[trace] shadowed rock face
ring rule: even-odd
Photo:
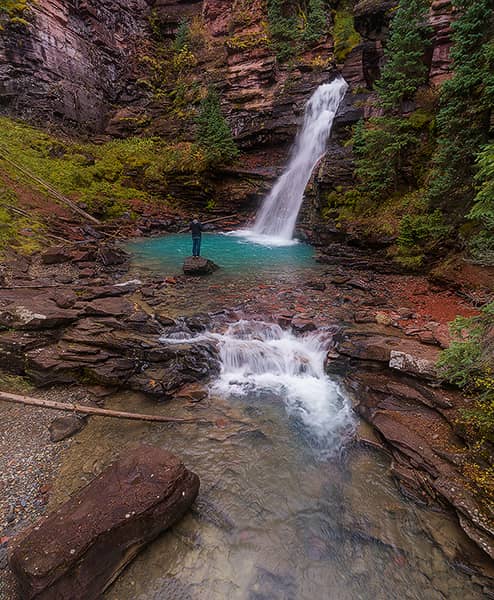
[[[185,275],[193,276],[197,276],[208,275],[216,271],[219,267],[212,261],[202,257],[190,257],[185,260],[183,267],[183,271]]]
[[[183,516],[197,496],[199,488],[199,478],[185,467],[179,458],[161,449],[148,446],[142,446],[116,462],[54,512],[45,517],[13,541],[10,548],[9,561],[17,579],[22,598],[45,600],[89,600],[100,598],[102,593],[145,545],[176,522]]]
[[[137,42],[147,23],[148,6],[147,0],[91,0],[84,2],[53,0],[39,0],[33,4],[27,17],[32,24],[28,27],[20,25],[10,26],[0,36],[0,103],[11,113],[43,124],[53,120],[91,131],[101,131],[104,126],[110,106],[115,103],[124,104],[136,100],[139,94],[133,83],[129,58],[134,55]]]

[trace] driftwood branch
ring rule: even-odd
[[[69,403],[65,403],[38,399],[22,395],[0,392],[0,400],[8,402],[50,409],[60,410],[70,412],[116,418],[145,421],[154,422],[183,424],[190,423],[211,423],[207,420],[198,418],[182,418],[166,417],[158,415],[154,415],[117,411]]]
[[[203,225],[208,224],[215,222],[221,221],[232,218],[236,215],[231,215],[229,216],[220,217],[201,222]],[[188,225],[187,227],[182,229],[177,233],[184,233],[190,230]]]
[[[59,192],[54,188],[43,180],[38,177],[6,156],[6,152],[0,147],[0,157],[16,169],[31,179],[49,192],[57,199],[71,208],[75,212],[84,218],[100,226],[100,221],[82,209],[74,202]]]

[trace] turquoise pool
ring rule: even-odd
[[[316,264],[313,258],[313,250],[308,244],[298,243],[287,246],[271,246],[255,243],[237,235],[213,233],[204,233],[202,237],[201,256],[212,260],[221,267],[223,274],[240,274],[254,271],[266,273],[302,269]],[[191,255],[192,244],[190,234],[171,234],[161,237],[141,239],[126,243],[126,248],[133,256],[133,264],[161,274],[170,275],[179,273],[185,258]]]

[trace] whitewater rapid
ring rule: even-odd
[[[289,417],[302,426],[305,439],[324,456],[336,455],[352,434],[354,427],[354,419],[350,402],[339,385],[328,377],[325,371],[326,356],[331,340],[330,332],[324,331],[297,336],[275,324],[258,321],[241,320],[229,325],[224,333],[207,333],[187,339],[190,341],[214,340],[218,343],[221,363],[220,375],[211,385],[211,393],[227,397],[254,397],[261,401],[281,400]],[[187,336],[182,335],[162,338],[162,343],[182,343]]]

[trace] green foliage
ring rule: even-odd
[[[327,13],[325,7],[325,0],[309,0],[299,3],[288,0],[267,0],[267,6],[268,28],[272,44],[277,56],[280,61],[285,61],[292,57],[306,45],[312,45],[320,41],[327,32]]]
[[[425,16],[431,3],[427,0],[401,0],[391,23],[390,35],[385,51],[385,63],[379,80],[376,85],[379,95],[379,103],[385,110],[390,111],[400,109],[404,100],[411,99],[419,86],[424,83],[427,75],[428,69],[423,59],[425,51],[429,44],[430,29],[426,24]]]
[[[297,49],[300,36],[300,31],[297,26],[297,19],[290,11],[289,1],[285,0],[267,0],[267,11],[269,31],[278,59],[282,61],[287,59],[294,55]]]
[[[3,29],[2,24],[10,24],[29,25],[29,22],[24,17],[28,10],[32,0],[1,0],[0,7],[0,32]]]
[[[492,265],[494,264],[494,142],[483,148],[477,159],[477,165],[478,169],[475,178],[477,185],[477,193],[474,199],[474,203],[468,215],[468,218],[476,221],[481,227],[481,231],[469,241],[469,247],[470,253],[475,260],[482,263]]]
[[[181,19],[178,26],[173,43],[173,50],[177,53],[181,51],[186,47],[188,47],[190,39],[190,28],[189,23],[187,19]]]
[[[13,157],[16,162],[50,184],[62,193],[86,204],[89,209],[101,217],[114,217],[128,210],[132,200],[154,201],[156,192],[164,194],[170,174],[190,173],[194,175],[203,171],[206,166],[204,154],[197,145],[189,143],[166,144],[160,138],[130,138],[108,142],[100,145],[92,144],[78,144],[62,141],[27,125],[0,117],[0,149]],[[9,171],[9,175],[23,181],[20,174],[6,164],[1,166]]]
[[[454,67],[454,76],[442,86],[440,110],[437,119],[439,137],[429,189],[429,196],[432,202],[452,205],[463,206],[472,199],[474,167],[475,159],[482,145],[486,143],[489,129],[489,118],[494,102],[494,12],[491,0],[454,0],[453,4],[460,16],[452,23],[454,44],[451,51]]]
[[[41,222],[32,214],[28,214],[18,209],[18,203],[16,194],[12,191],[4,188],[0,188],[0,255],[6,250],[14,246],[19,253],[29,254],[41,248],[43,239],[44,228]]]
[[[432,251],[436,245],[446,238],[452,228],[446,224],[441,211],[437,210],[431,213],[425,212],[427,208],[423,207],[424,212],[418,214],[406,214],[401,220],[397,242],[397,261],[404,266],[412,269],[421,267],[427,253]]]
[[[412,149],[419,142],[419,137],[416,131],[407,120],[396,117],[376,117],[369,119],[365,124],[361,120],[354,129],[353,146],[356,162],[356,168],[355,172],[360,182],[359,188],[377,200],[388,196],[399,189],[402,178],[404,166],[408,161]]]
[[[343,8],[342,9],[336,10],[334,14],[334,23],[333,32],[335,56],[337,63],[343,63],[348,55],[360,42],[361,38],[357,31],[355,30],[353,13],[349,9]]]
[[[467,433],[474,444],[474,448],[482,454],[486,442],[494,442],[494,301],[484,306],[480,315],[468,318],[458,317],[451,325],[451,331],[454,339],[449,348],[443,351],[438,364],[440,371],[445,379],[465,390],[474,400],[472,408],[462,411],[460,422],[466,429]]]
[[[203,149],[208,162],[212,166],[216,166],[222,163],[228,163],[238,157],[239,152],[236,146],[229,126],[222,114],[219,95],[217,91],[212,87],[210,87],[207,95],[201,102],[199,112],[197,119],[198,129],[198,143]]]
[[[327,18],[324,4],[324,0],[309,0],[306,26],[303,35],[303,40],[310,43],[317,42],[326,32]]]

